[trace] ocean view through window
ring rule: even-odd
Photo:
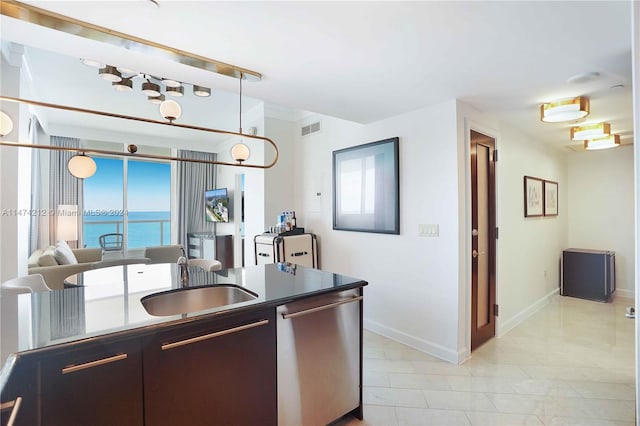
[[[124,234],[127,249],[170,244],[171,229],[170,198],[170,180],[171,168],[169,163],[165,163],[125,159],[95,158],[98,170],[91,178],[85,179],[84,188],[83,238],[85,247],[99,247],[98,239],[100,235],[110,233],[120,233]]]

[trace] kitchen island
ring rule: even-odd
[[[287,264],[273,264],[212,272],[190,271],[190,289],[180,290],[175,264],[117,266],[75,277],[76,288],[17,296],[15,317],[1,320],[15,322],[17,334],[15,353],[5,364],[0,377],[3,424],[17,407],[16,425],[99,424],[155,425],[174,424],[326,424],[348,413],[362,418],[362,298],[365,281],[328,272]],[[162,292],[182,293],[202,286],[236,287],[254,297],[232,304],[160,316],[150,315],[140,301]]]

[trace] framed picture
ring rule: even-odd
[[[399,213],[399,138],[395,137],[366,144],[339,150],[333,152],[333,230],[339,230],[394,234],[400,234]]]
[[[545,180],[544,183],[544,216],[558,216],[558,183],[556,182]]]
[[[544,192],[543,194],[544,189],[543,180],[538,178],[528,176],[524,176],[524,217],[534,217],[543,216],[544,212],[543,210]]]

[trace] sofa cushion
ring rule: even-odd
[[[71,264],[77,264],[78,262],[74,254],[68,244],[64,241],[58,241],[55,248],[54,255],[56,260],[58,264],[62,265]]]
[[[58,266],[58,262],[57,262],[54,254],[55,252],[55,248],[54,246],[50,246],[45,249],[44,250],[40,257],[38,261],[38,265],[41,266]]]
[[[28,259],[28,268],[36,267],[40,266],[39,263],[40,256],[42,255],[43,251],[42,249],[36,249]]]

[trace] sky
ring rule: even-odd
[[[128,160],[128,196],[127,211],[170,211],[170,165],[166,163],[158,163],[135,160]],[[123,159],[101,158],[94,158],[98,169],[93,176],[84,180],[84,210],[123,210]]]

